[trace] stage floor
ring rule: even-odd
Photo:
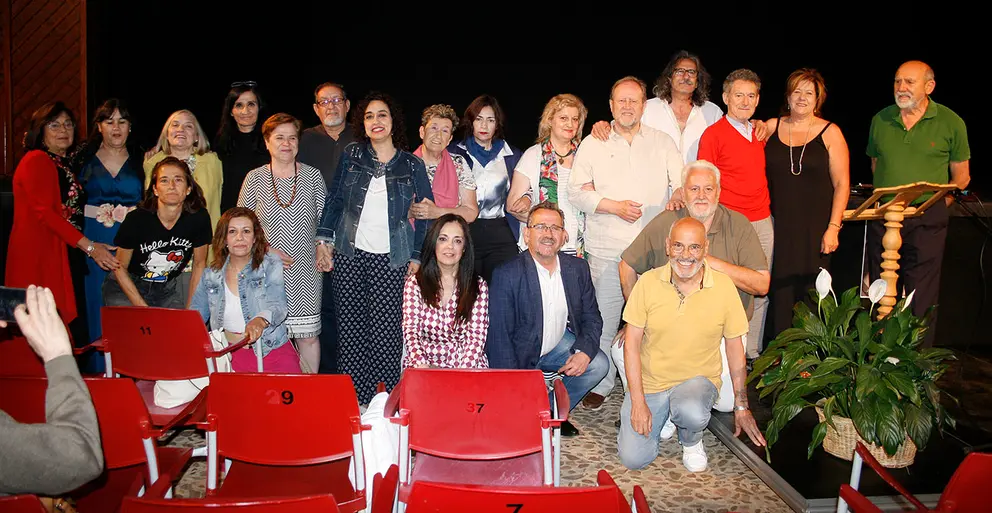
[[[782,432],[780,439],[771,450],[771,463],[767,462],[764,448],[755,446],[745,435],[735,439],[733,414],[714,413],[708,429],[796,512],[819,512],[836,511],[838,491],[841,484],[849,482],[852,464],[825,452],[821,447],[816,450],[810,460],[806,459],[811,430],[818,422],[815,410],[808,408],[799,414]],[[896,479],[928,506],[933,506],[951,476],[966,454],[975,448],[984,451],[992,450],[992,434],[984,429],[992,412],[991,374],[992,364],[962,353],[952,369],[940,383],[951,394],[971,392],[963,407],[952,408],[958,423],[957,429],[945,432],[943,439],[934,431],[924,451],[918,452],[914,464],[904,469],[889,469]],[[860,490],[883,510],[901,511],[908,503],[866,466],[862,473]],[[750,404],[759,426],[765,426],[771,416],[771,401],[767,398],[760,402],[753,383],[749,389]]]

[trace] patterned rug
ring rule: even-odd
[[[647,468],[637,471],[628,470],[620,464],[616,451],[617,429],[615,425],[622,397],[618,394],[608,400],[599,411],[591,411],[578,407],[572,413],[572,421],[580,431],[580,436],[562,439],[562,485],[593,486],[600,468],[606,470],[620,486],[629,501],[632,497],[632,489],[635,484],[643,487],[653,512],[724,513],[733,511],[755,513],[783,513],[791,511],[782,500],[710,433],[706,432],[703,439],[709,460],[709,469],[699,473],[688,472],[682,465],[680,447],[675,438],[662,442],[659,457]],[[203,497],[206,483],[206,463],[199,459],[188,466],[176,488],[176,497]],[[204,446],[204,437],[197,431],[190,429],[180,432],[168,440],[170,446]]]

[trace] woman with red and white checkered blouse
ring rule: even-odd
[[[418,271],[407,278],[404,289],[402,326],[405,346],[402,368],[488,368],[485,346],[489,324],[488,305],[488,288],[484,280],[474,272],[475,256],[467,222],[456,214],[445,214],[436,220],[426,235],[421,253],[422,264]]]

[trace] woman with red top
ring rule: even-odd
[[[110,250],[115,248],[102,243],[93,242],[82,234],[84,197],[82,188],[71,169],[69,158],[74,142],[75,123],[73,113],[61,102],[54,102],[43,106],[33,113],[24,140],[24,147],[27,152],[16,168],[13,179],[14,215],[5,270],[5,286],[25,288],[30,284],[51,289],[62,320],[67,324],[78,317],[68,246],[74,246],[84,252],[106,270],[115,270],[119,265]]]
[[[485,346],[489,326],[488,305],[488,289],[485,281],[475,274],[475,256],[468,223],[458,214],[448,213],[437,219],[426,234],[421,256],[422,264],[416,273],[408,277],[404,288],[402,328],[404,336],[403,368],[488,368]]]

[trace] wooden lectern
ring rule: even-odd
[[[845,210],[842,218],[846,221],[866,221],[884,219],[886,230],[882,238],[883,254],[881,278],[887,282],[886,294],[879,302],[877,319],[880,320],[889,313],[897,302],[898,261],[900,257],[898,252],[902,244],[901,231],[903,219],[921,216],[935,201],[943,201],[947,193],[958,188],[956,184],[934,184],[926,182],[918,182],[901,186],[874,189],[872,196],[854,210]],[[929,192],[935,193],[929,199],[919,206],[909,205],[920,196]],[[895,195],[891,200],[883,204],[876,206],[883,196]]]

